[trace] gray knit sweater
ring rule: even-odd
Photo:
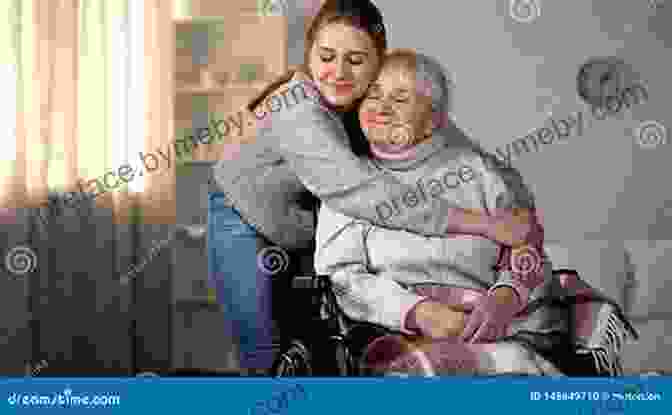
[[[406,287],[426,283],[485,290],[509,283],[512,276],[508,270],[494,271],[499,255],[499,244],[478,236],[455,235],[451,238],[426,237],[402,231],[384,229],[369,222],[347,217],[326,206],[320,209],[315,258],[315,267],[318,274],[330,275],[342,310],[351,318],[382,325],[397,331],[410,332],[405,326],[407,313],[419,302],[426,298]],[[430,141],[417,145],[414,159],[400,161],[380,160],[376,163],[408,183],[419,183],[414,196],[400,201],[400,208],[415,209],[427,198],[443,198],[454,201],[464,208],[492,212],[504,205],[530,205],[522,200],[531,196],[523,182],[514,180],[509,171],[491,165],[487,154],[480,154],[467,147],[454,145],[444,136],[435,133]],[[542,319],[537,315],[517,324],[516,329],[544,332],[559,328],[562,320],[549,313]],[[558,287],[553,285],[550,262],[544,266],[544,282],[533,291],[528,301],[551,296]]]
[[[213,174],[218,188],[225,193],[230,202],[247,222],[273,242],[288,249],[305,248],[311,245],[315,230],[313,210],[300,204],[306,188],[331,208],[345,215],[370,221],[374,224],[392,229],[400,229],[429,236],[444,236],[448,221],[447,209],[456,206],[452,201],[432,197],[420,206],[412,209],[396,209],[394,214],[382,210],[385,203],[389,204],[417,187],[403,182],[394,175],[383,170],[366,158],[357,157],[350,148],[346,130],[337,113],[322,105],[319,94],[310,83],[294,79],[289,82],[290,91],[274,101],[279,105],[271,105],[263,120],[266,127],[258,132],[256,141],[245,146],[235,160],[222,160],[215,164]]]

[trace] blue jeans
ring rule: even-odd
[[[224,313],[228,330],[239,343],[241,369],[271,369],[279,348],[279,343],[276,339],[277,325],[273,318],[271,301],[272,283],[275,278],[263,273],[257,265],[257,255],[260,250],[269,245],[263,237],[256,232],[254,228],[244,222],[236,210],[227,204],[224,194],[220,192],[211,192],[209,196],[207,246],[209,279],[216,289],[217,299]]]

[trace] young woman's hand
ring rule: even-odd
[[[499,211],[495,215],[491,215],[482,210],[474,209],[452,208],[447,211],[449,227],[446,231],[450,234],[470,234],[482,236],[508,247],[518,247],[526,244],[535,245],[543,241],[543,229],[538,223],[535,216],[528,211],[508,209]]]
[[[416,322],[423,336],[434,338],[456,337],[461,335],[465,327],[466,316],[464,312],[458,311],[442,303],[434,301],[424,301],[417,305],[414,310]]]
[[[511,247],[518,247],[524,245],[528,245],[537,246],[543,243],[544,235],[543,229],[537,221],[533,211],[525,209],[503,209],[496,212],[496,214],[490,218],[490,225],[488,226],[487,237],[503,245]]]

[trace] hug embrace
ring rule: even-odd
[[[380,10],[368,0],[326,0],[307,30],[304,65],[275,81],[247,106],[252,117],[274,97],[299,85],[316,88],[321,100],[304,100],[272,114],[272,121],[235,158],[218,162],[213,169],[208,222],[209,273],[230,327],[240,343],[240,365],[250,373],[268,372],[278,354],[280,328],[277,322],[284,298],[277,296],[273,288],[284,276],[269,277],[257,267],[256,254],[274,244],[295,255],[314,249],[315,272],[330,276],[340,309],[351,319],[385,327],[390,334],[374,340],[366,349],[360,363],[373,375],[525,374],[530,375],[597,374],[601,369],[617,372],[618,340],[629,335],[628,325],[615,310],[605,321],[590,321],[581,327],[604,327],[609,323],[612,337],[583,333],[575,341],[566,298],[592,298],[600,306],[606,302],[577,278],[560,279],[543,251],[543,229],[536,218],[534,198],[516,170],[498,161],[445,116],[451,112],[452,89],[443,69],[436,61],[411,50],[387,50],[387,34]],[[591,365],[598,346],[607,351],[602,368]]]

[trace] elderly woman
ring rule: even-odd
[[[542,302],[560,296],[559,281],[552,277],[549,262],[543,257],[542,240],[518,250],[506,250],[498,243],[477,235],[455,234],[453,238],[426,237],[400,230],[385,229],[365,220],[351,217],[335,211],[327,205],[319,213],[315,261],[317,273],[330,275],[340,306],[351,319],[377,324],[415,339],[408,343],[401,337],[385,337],[374,342],[365,356],[365,364],[376,372],[390,373],[491,374],[496,373],[559,374],[558,366],[564,366],[554,355],[555,350],[565,350],[569,342],[567,313],[565,308]],[[523,208],[533,212],[533,199],[515,170],[503,167],[452,125],[437,130],[438,113],[444,112],[449,91],[445,76],[436,63],[414,52],[399,50],[387,55],[380,74],[367,93],[359,111],[361,125],[369,142],[373,161],[382,169],[393,174],[405,183],[417,185],[415,190],[377,206],[380,216],[391,217],[401,211],[416,209],[429,199],[446,199],[465,209],[494,215],[498,209]],[[541,307],[527,307],[541,301]]]

